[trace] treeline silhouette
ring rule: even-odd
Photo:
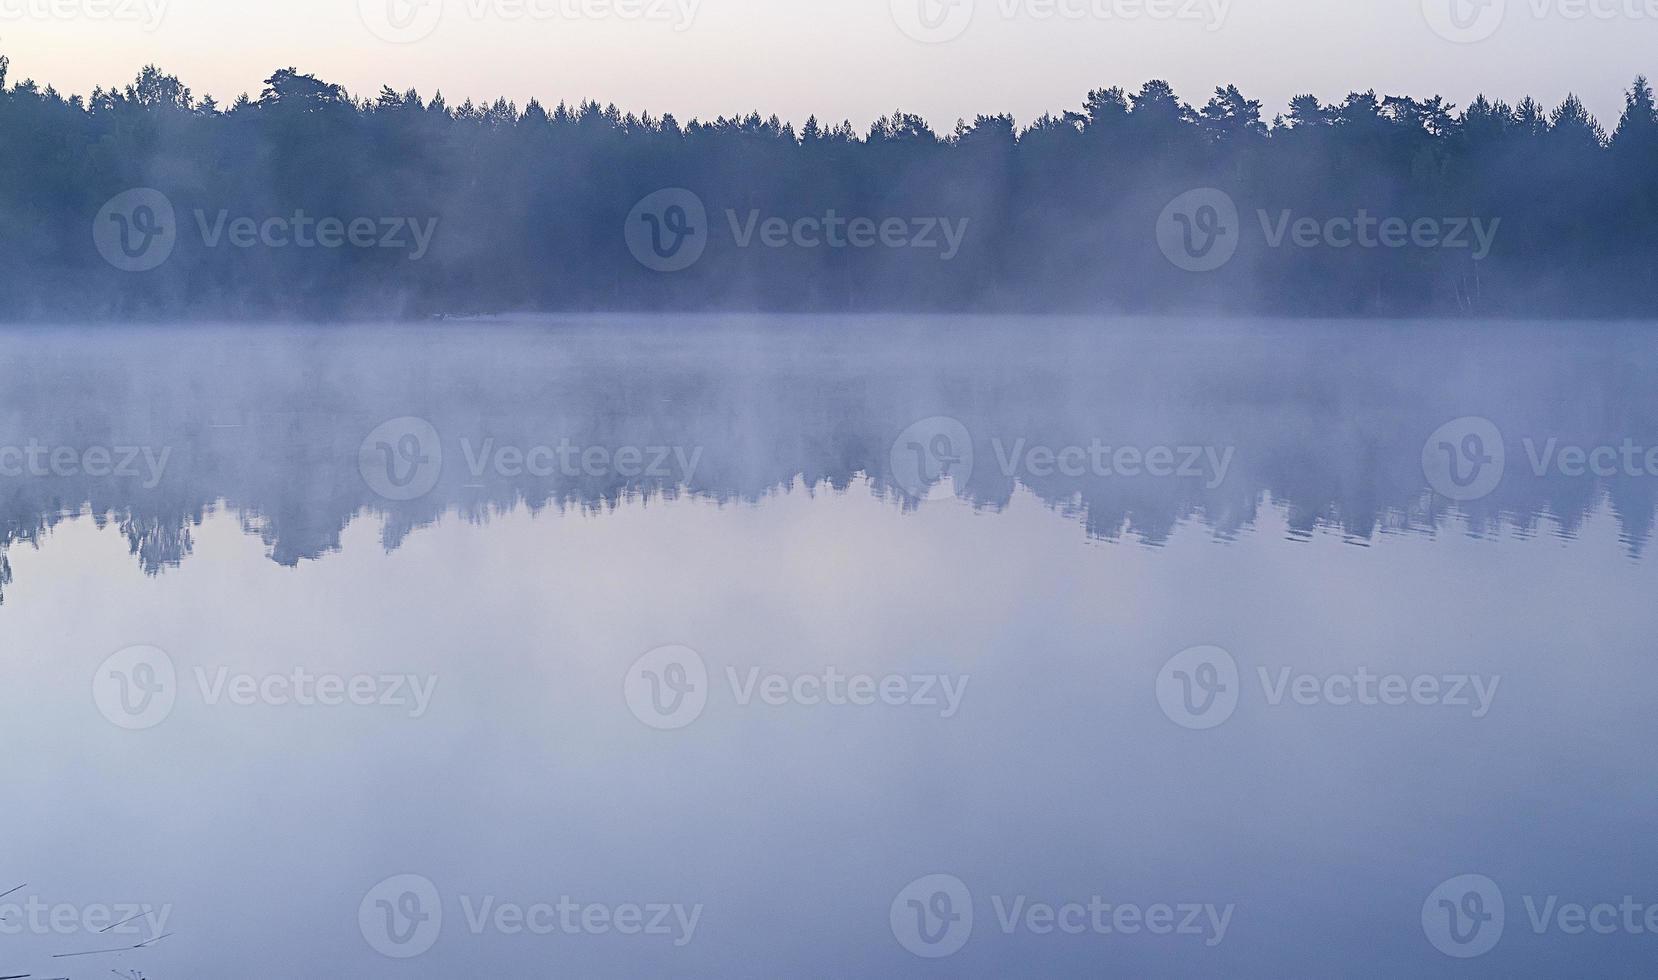
[[[1303,94],[1275,119],[1232,86],[1193,107],[1163,81],[1091,91],[1081,107],[1019,126],[1009,115],[985,115],[943,133],[900,111],[858,134],[849,123],[792,125],[756,114],[686,122],[597,105],[459,105],[389,88],[368,99],[291,68],[273,73],[258,96],[222,105],[151,66],[131,84],[79,98],[27,80],[8,82],[0,56],[0,317],[11,319],[212,317],[369,317],[528,310],[1236,311],[1329,315],[1647,315],[1658,305],[1658,109],[1645,78],[1635,80],[1618,126],[1609,135],[1575,96],[1551,110],[1529,98],[1515,106],[1481,97],[1463,110],[1442,100],[1355,93],[1334,104]],[[1354,217],[1362,211],[1377,218],[1476,218],[1501,223],[1487,257],[1466,248],[1267,247],[1266,220]],[[316,217],[437,220],[430,250],[418,259],[400,248],[209,247],[205,234],[226,219],[284,217],[300,212]],[[844,217],[967,220],[959,255],[944,261],[938,248],[739,246],[736,225],[825,215]],[[1234,260],[1208,274],[1178,269],[1157,246],[1158,215],[1174,196],[1197,187],[1219,187],[1237,201],[1243,241]],[[630,253],[622,229],[635,203],[660,188],[688,188],[707,204],[710,240],[702,259],[679,273],[651,271]],[[93,220],[108,199],[136,186],[157,188],[177,207],[178,246],[153,272],[119,271],[92,244]]]

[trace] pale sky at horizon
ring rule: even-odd
[[[799,123],[812,113],[829,122],[848,118],[860,129],[895,108],[924,115],[940,131],[979,113],[1011,112],[1022,126],[1042,113],[1076,108],[1089,88],[1167,78],[1186,101],[1200,105],[1216,85],[1234,83],[1264,104],[1268,119],[1302,91],[1334,102],[1352,90],[1445,97],[1463,107],[1479,92],[1513,101],[1530,94],[1552,107],[1573,90],[1611,130],[1632,77],[1658,70],[1658,0],[1483,0],[1409,0],[1383,5],[1361,0],[843,0],[832,5],[804,0],[425,0],[426,8],[400,0],[298,0],[272,5],[223,0],[0,0],[0,53],[12,59],[12,82],[30,78],[77,95],[128,81],[150,62],[224,103],[257,90],[273,69],[290,65],[343,85],[355,95],[374,95],[383,84],[429,96],[441,89],[450,102],[539,99],[546,105],[592,98],[630,111],[671,112],[683,120],[758,111]],[[412,40],[396,44],[376,34],[391,34],[388,4],[404,4]],[[930,34],[918,15],[925,3],[937,26]],[[95,20],[94,11],[125,8],[131,14]],[[1448,17],[1451,3],[1464,4],[1461,22]]]

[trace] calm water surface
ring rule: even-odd
[[[67,329],[0,332],[0,782],[7,788],[0,861],[0,903],[0,975],[189,977],[1650,976],[1658,947],[1658,714],[1658,572],[1648,554],[1658,499],[1658,338],[1647,325],[872,319],[573,318],[447,322],[440,327]]]

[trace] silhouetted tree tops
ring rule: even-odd
[[[70,97],[30,80],[12,81],[0,56],[0,317],[15,318],[230,316],[391,316],[510,310],[641,309],[1161,311],[1216,310],[1303,314],[1657,315],[1658,305],[1658,109],[1648,80],[1636,78],[1610,134],[1574,95],[1555,107],[1477,98],[1463,110],[1442,100],[1354,93],[1333,104],[1305,93],[1273,119],[1234,86],[1219,87],[1201,106],[1185,103],[1165,81],[1089,91],[1079,107],[1019,125],[1007,114],[982,115],[942,132],[904,111],[879,119],[864,132],[813,117],[799,127],[754,113],[701,121],[623,112],[613,105],[461,104],[386,87],[368,99],[289,67],[273,73],[259,93],[223,106],[151,66],[128,85]],[[1453,247],[1357,247],[1272,241],[1272,228],[1362,216],[1405,221],[1479,218],[1497,228],[1487,255]],[[94,219],[113,196],[138,186],[159,189],[176,208],[177,244],[167,262],[145,273],[114,269],[92,244]],[[707,206],[707,250],[689,269],[663,273],[635,260],[622,233],[634,204],[660,188],[688,188]],[[1210,273],[1179,268],[1158,246],[1158,215],[1182,192],[1212,186],[1236,201],[1241,238],[1235,258]],[[825,218],[967,222],[958,251],[889,245],[842,247],[741,236],[749,220]],[[234,244],[235,221],[293,217],[437,222],[422,256],[397,246],[279,247]]]

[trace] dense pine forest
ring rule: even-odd
[[[1557,107],[1477,99],[1463,109],[1442,100],[1355,92],[1334,103],[1303,94],[1275,118],[1232,86],[1190,105],[1162,81],[1090,92],[1080,106],[1021,125],[1008,115],[984,115],[943,132],[899,111],[859,133],[849,123],[792,125],[756,114],[689,122],[598,105],[461,104],[387,88],[368,99],[291,68],[273,73],[260,93],[223,106],[153,67],[126,86],[70,97],[36,81],[9,79],[0,58],[0,320],[421,316],[529,310],[620,310],[1225,312],[1303,315],[1652,316],[1658,305],[1658,109],[1646,80],[1634,80],[1622,116],[1609,131],[1573,96]],[[1159,228],[1174,221],[1184,235],[1234,233],[1236,254],[1210,269],[1172,259]],[[665,270],[636,247],[643,229],[658,246],[700,233],[707,241],[693,262]],[[1172,200],[1211,187],[1237,208],[1170,214]],[[640,214],[640,202],[665,189],[685,189],[702,208]],[[118,250],[160,235],[169,243],[164,262],[123,262]],[[135,188],[153,189],[170,208],[113,204]]]

